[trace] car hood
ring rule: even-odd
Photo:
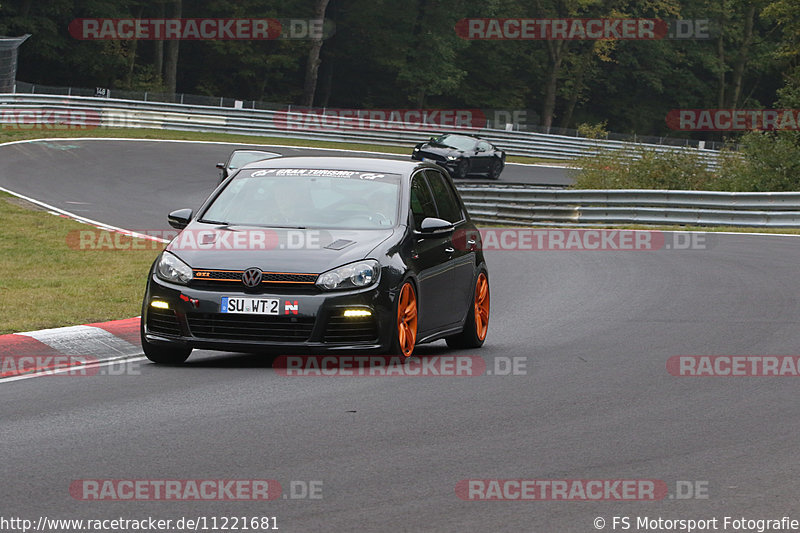
[[[434,144],[426,143],[420,146],[420,150],[428,153],[442,155],[444,156],[449,155],[458,155],[463,154],[463,151],[451,147]]]
[[[247,268],[256,267],[268,272],[320,273],[344,264],[366,258],[373,249],[394,234],[394,228],[362,230],[332,229],[292,229],[233,226],[222,227],[198,222],[193,222],[169,243],[166,249],[173,253],[194,269],[242,270]]]

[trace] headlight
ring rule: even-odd
[[[367,259],[339,267],[326,272],[320,275],[316,282],[317,286],[326,290],[357,288],[365,287],[375,283],[379,276],[380,268],[377,260]]]
[[[447,160],[450,161],[454,161],[459,158],[456,156],[447,156]]]
[[[166,281],[183,284],[188,284],[193,278],[193,271],[189,266],[174,255],[166,251],[163,252],[156,269],[158,276],[162,279]]]

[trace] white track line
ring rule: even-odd
[[[16,334],[27,336],[39,341],[64,354],[71,355],[89,356],[105,360],[104,354],[112,352],[119,356],[129,356],[141,354],[141,348],[104,329],[95,326],[83,325],[72,326],[34,331]]]
[[[80,369],[82,371],[94,368],[109,366],[123,362],[129,363],[148,360],[144,355],[129,355],[103,360],[98,362],[81,365],[79,369],[74,366],[67,367],[59,369],[47,370],[29,374],[0,378],[0,383],[24,380],[41,377],[62,374],[68,372],[75,372]]]
[[[50,214],[62,215],[77,221],[92,225],[101,229],[105,229],[111,231],[134,237],[151,240],[167,244],[169,240],[138,233],[104,223],[78,215],[32,198],[0,186],[0,190],[46,209],[52,213]]]

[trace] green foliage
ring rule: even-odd
[[[793,131],[781,131],[777,132],[750,132],[742,138],[742,152],[745,160],[740,164],[728,169],[729,179],[735,184],[733,190],[768,191],[800,191],[800,133]]]
[[[657,151],[637,145],[623,150],[600,150],[598,154],[580,160],[581,169],[575,172],[574,177],[576,181],[574,187],[580,189],[678,189],[706,190],[710,188],[715,176],[713,172],[708,170],[704,162],[692,150],[672,151]]]
[[[597,154],[580,160],[581,169],[574,171],[575,189],[638,189],[705,190],[766,192],[773,191],[800,191],[800,132],[752,132],[744,136],[738,153],[728,148],[721,150],[717,169],[709,169],[697,150],[689,149],[677,151],[656,151],[639,145],[623,150],[600,150]]]
[[[577,131],[579,136],[592,139],[604,139],[608,137],[607,124],[606,120],[596,124],[582,123],[577,126]]]

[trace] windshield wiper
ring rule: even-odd
[[[231,224],[228,222],[216,221],[212,220],[200,219],[199,222],[208,224],[212,224],[222,226],[228,226]]]

